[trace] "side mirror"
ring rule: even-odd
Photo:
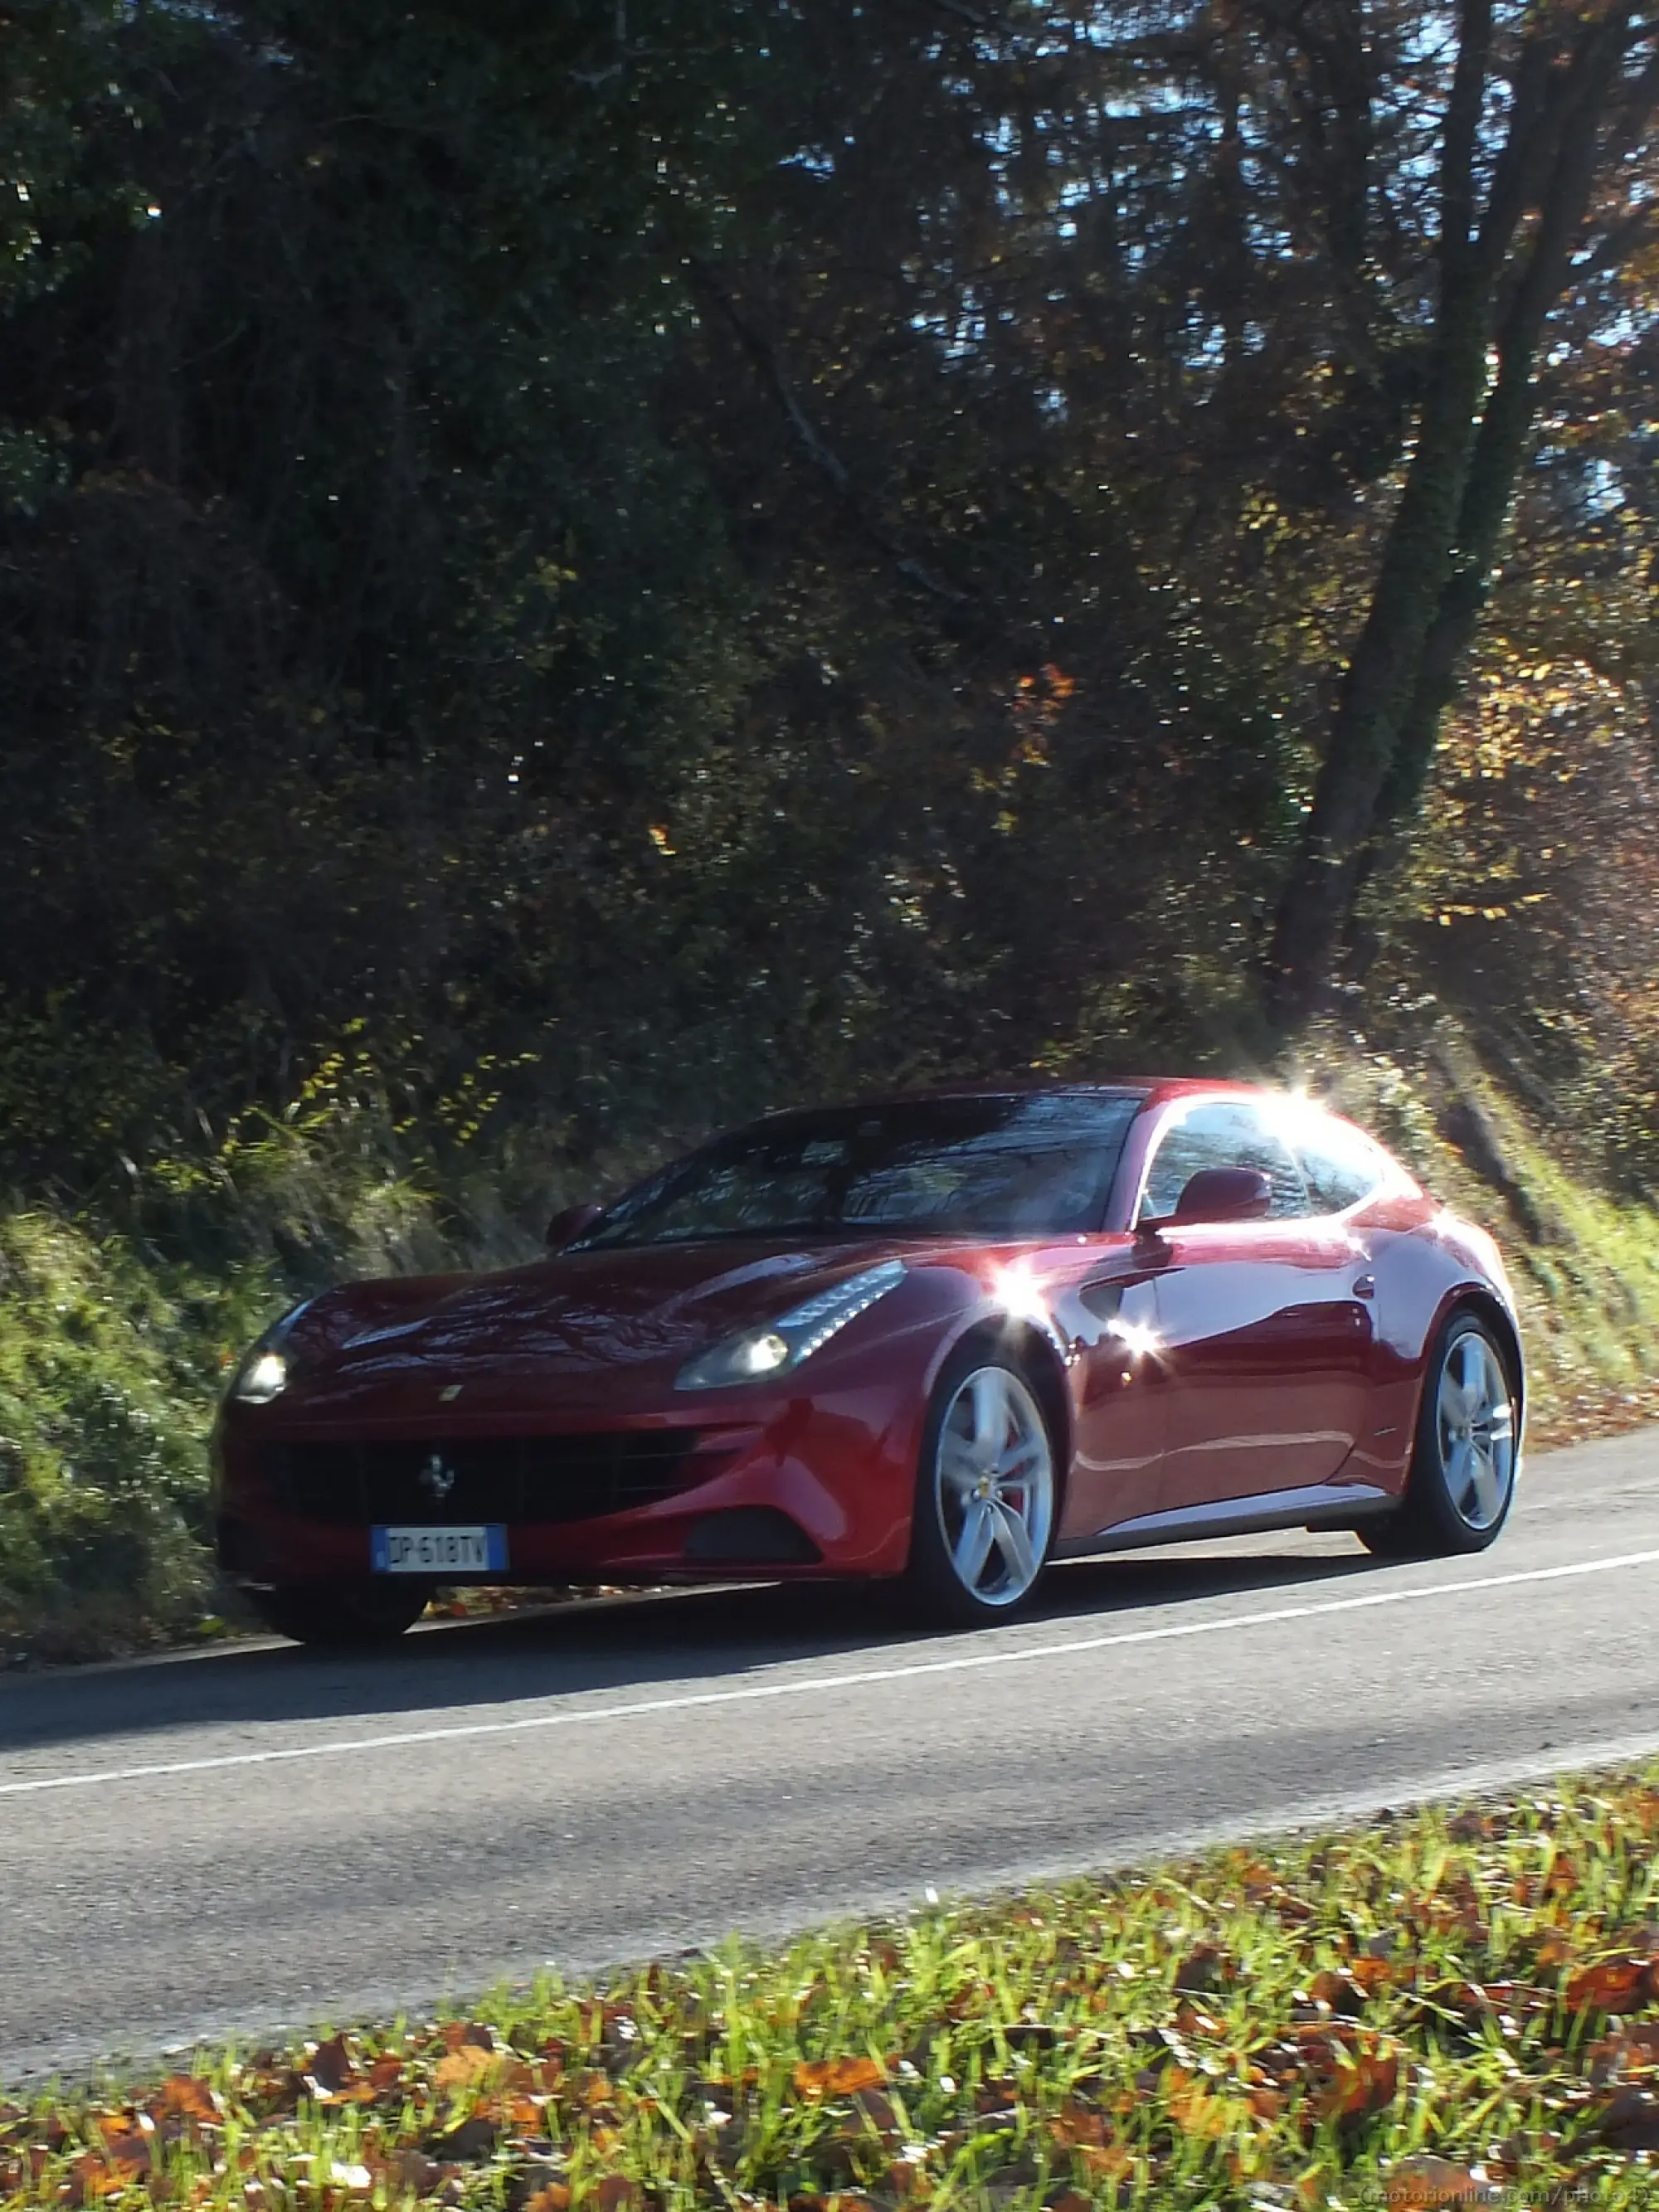
[[[545,1242],[549,1250],[557,1251],[565,1248],[600,1218],[605,1209],[600,1205],[589,1201],[568,1206],[554,1215],[547,1226]]]
[[[1176,1224],[1234,1222],[1263,1218],[1272,1212],[1273,1189],[1269,1177],[1261,1170],[1241,1168],[1215,1168],[1197,1171],[1182,1188],[1170,1222]]]

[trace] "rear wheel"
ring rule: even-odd
[[[245,1593],[264,1623],[276,1632],[303,1644],[338,1649],[359,1649],[392,1642],[404,1634],[424,1611],[429,1594],[425,1589],[362,1581],[327,1583],[295,1583],[250,1589]]]
[[[1487,1325],[1471,1311],[1451,1316],[1425,1368],[1425,1384],[1406,1496],[1401,1507],[1383,1519],[1367,1522],[1358,1531],[1368,1548],[1380,1556],[1400,1558],[1466,1554],[1484,1550],[1496,1540],[1511,1509],[1516,1468],[1516,1385],[1505,1352]]]
[[[1045,1565],[1054,1531],[1058,1486],[1053,1440],[1046,1416],[1026,1375],[1011,1360],[981,1347],[971,1347],[948,1364],[934,1392],[920,1456],[909,1573],[910,1588],[929,1613],[951,1624],[969,1626],[1007,1617],[1031,1595]]]

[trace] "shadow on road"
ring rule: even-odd
[[[283,1722],[421,1715],[558,1696],[754,1674],[778,1665],[862,1653],[939,1650],[969,1639],[941,1638],[906,1620],[890,1593],[877,1587],[800,1585],[706,1589],[580,1602],[480,1620],[433,1626],[382,1653],[329,1656],[294,1648],[222,1648],[130,1668],[70,1670],[0,1682],[0,1754],[92,1738],[240,1724],[252,1731]],[[1141,1556],[1061,1565],[1050,1573],[1036,1609],[1006,1629],[981,1632],[1002,1640],[1049,1624],[1079,1629],[1121,1613],[1350,1578],[1374,1565],[1357,1550]]]

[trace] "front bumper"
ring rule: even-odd
[[[547,1421],[411,1426],[406,1420],[314,1427],[271,1409],[228,1409],[216,1437],[216,1522],[220,1565],[234,1582],[259,1584],[352,1579],[369,1573],[372,1527],[501,1524],[507,1528],[507,1570],[453,1579],[521,1584],[895,1575],[907,1560],[921,1416],[909,1393],[873,1388],[707,1412],[676,1467],[670,1493],[616,1510],[593,1511],[592,1487],[578,1499],[569,1490],[572,1448],[625,1439],[647,1449],[670,1431],[684,1437],[686,1411],[556,1427]],[[433,1454],[441,1468],[459,1468],[461,1482],[436,1504],[417,1480]],[[471,1470],[510,1465],[523,1470],[514,1485],[491,1486]]]

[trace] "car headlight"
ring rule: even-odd
[[[269,1404],[283,1393],[289,1379],[290,1364],[284,1348],[290,1331],[312,1301],[304,1301],[263,1334],[243,1356],[231,1382],[228,1397],[240,1403],[256,1406]]]
[[[846,1279],[773,1320],[727,1338],[690,1361],[678,1375],[676,1387],[681,1389],[721,1388],[763,1380],[798,1366],[848,1323],[896,1286],[907,1272],[902,1262],[890,1260]]]

